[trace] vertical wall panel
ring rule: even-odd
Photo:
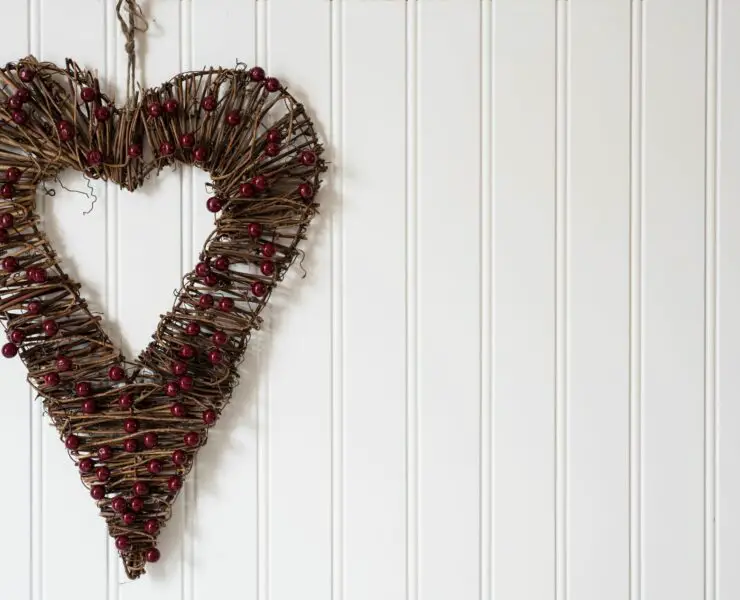
[[[217,426],[209,434],[208,444],[198,456],[196,502],[189,507],[195,525],[188,534],[195,546],[193,565],[195,579],[194,598],[227,598],[234,592],[234,573],[239,573],[240,587],[239,597],[245,600],[257,600],[257,510],[256,383],[262,376],[255,368],[255,353],[250,350],[242,370],[242,380]],[[192,0],[192,57],[184,57],[195,70],[204,66],[233,66],[237,60],[254,65],[255,43],[255,0],[249,0],[236,3],[231,0]],[[192,254],[187,260],[194,261],[213,225],[213,216],[205,209],[207,174],[194,169],[192,189],[192,229],[182,234],[192,236]],[[219,526],[221,515],[232,506],[239,506],[238,510],[230,511],[228,527]]]
[[[494,247],[493,344],[494,394],[493,419],[494,458],[493,463],[493,562],[494,596],[514,600],[546,600],[555,598],[555,416],[554,411],[555,389],[555,106],[555,2],[542,0],[525,5],[517,0],[503,0],[494,6],[494,163],[493,178],[494,192],[493,233]]]
[[[568,600],[622,600],[628,597],[629,583],[629,270],[630,167],[630,5],[622,0],[599,2],[570,2],[569,36],[568,137],[566,223],[566,378],[567,584]]]
[[[718,65],[719,69],[718,120],[719,129],[717,207],[718,234],[717,249],[718,288],[717,299],[717,386],[718,460],[717,567],[718,571],[717,600],[728,600],[740,596],[740,571],[736,567],[740,551],[740,425],[740,404],[736,401],[740,390],[740,370],[737,365],[740,354],[740,236],[740,170],[740,114],[737,109],[740,104],[740,74],[737,69],[737,59],[740,51],[740,4],[723,0],[720,4],[720,18]]]
[[[471,600],[479,595],[480,503],[479,465],[480,455],[480,286],[479,277],[480,233],[480,2],[419,2],[418,6],[418,226],[418,481],[418,595],[425,600],[457,599]]]
[[[107,590],[107,550],[110,539],[94,502],[80,480],[78,471],[66,452],[57,432],[44,416],[42,439],[43,478],[42,485],[42,591],[44,600],[67,600],[72,584],[80,597],[104,598]],[[61,176],[65,186],[85,193],[73,193],[56,186],[56,196],[45,199],[44,226],[62,257],[64,267],[71,276],[80,282],[93,310],[102,310],[106,280],[106,217],[105,186],[97,182],[92,184],[96,198],[85,196],[89,191],[85,179],[78,173],[66,173]],[[103,6],[95,0],[84,0],[76,4],[76,35],[70,37],[68,28],[59,26],[69,17],[69,7],[61,2],[42,0],[40,9],[41,58],[63,65],[65,58],[72,57],[83,67],[94,69],[104,76],[106,27]],[[77,577],[81,555],[86,557],[86,577]],[[92,207],[92,212],[84,215]]]
[[[133,194],[125,191],[118,192],[117,234],[119,242],[118,265],[118,322],[125,353],[134,358],[149,342],[161,315],[173,305],[173,292],[179,288],[184,266],[181,262],[181,173],[166,169]],[[148,3],[145,8],[150,27],[145,39],[139,39],[141,73],[139,81],[146,86],[157,86],[180,71],[180,2],[164,1]],[[155,568],[156,573],[120,587],[120,600],[180,599],[182,591],[183,518],[185,510],[185,498],[182,494],[173,508],[173,514],[159,538],[162,558]],[[125,53],[119,49],[119,75],[125,75]],[[142,272],[146,275],[147,294],[140,294]],[[156,250],[141,240],[156,240]],[[121,574],[121,581],[126,582],[125,575]]]
[[[342,210],[336,192],[338,172],[331,173],[333,181],[321,194],[322,211],[312,226],[304,266],[309,274],[305,280],[301,278],[300,268],[294,269],[271,299],[270,326],[254,336],[254,340],[269,338],[269,354],[265,358],[259,378],[268,377],[269,399],[266,416],[260,415],[260,436],[266,427],[268,474],[268,589],[271,600],[291,600],[297,596],[327,598],[331,596],[332,568],[331,558],[332,512],[341,508],[332,504],[332,435],[332,250],[329,236],[332,216]],[[337,141],[329,128],[331,120],[331,4],[322,0],[271,0],[267,5],[267,71],[285,81],[290,91],[300,96],[315,119],[318,130],[329,144]],[[342,274],[334,273],[338,283]]]
[[[704,262],[705,26],[705,0],[653,0],[645,2],[644,39],[644,158],[642,306],[643,310],[642,473],[643,598],[670,598],[677,600],[693,600],[702,596],[704,588]]]
[[[405,356],[406,308],[404,293],[406,282],[405,251],[406,126],[405,65],[405,2],[386,2],[350,2],[344,7],[343,34],[343,138],[340,165],[355,165],[344,177],[342,227],[345,265],[344,280],[345,333],[344,490],[345,541],[343,550],[345,569],[345,598],[356,600],[406,600],[406,476],[405,461],[406,389]],[[369,53],[381,29],[385,43]],[[377,246],[379,234],[386,241]]]
[[[0,563],[6,567],[2,569],[4,581],[0,582],[0,597],[31,598],[32,504],[31,494],[32,476],[32,463],[31,419],[38,419],[38,411],[32,411],[33,396],[29,396],[29,387],[25,381],[26,370],[19,359],[0,361],[0,383],[2,390],[0,397],[4,405],[5,434],[0,437],[0,455],[18,457],[6,462],[3,469],[5,480],[13,482],[14,493],[7,495],[0,505],[5,513],[13,516],[7,522],[6,538],[14,542],[9,544],[0,544]],[[16,6],[13,15],[14,25],[6,27],[3,36],[3,63],[29,55],[29,20],[31,16],[27,3]],[[6,344],[5,329],[0,331],[0,345]]]

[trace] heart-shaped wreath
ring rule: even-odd
[[[1,349],[5,357],[20,356],[28,369],[28,375],[99,508],[131,579],[143,574],[146,562],[158,561],[157,539],[199,448],[206,444],[208,428],[215,423],[238,381],[237,367],[272,290],[299,253],[297,247],[318,207],[314,199],[325,165],[314,128],[302,105],[260,68],[215,69],[178,75],[162,86],[131,96],[126,107],[116,107],[100,89],[97,77],[68,60],[64,69],[29,57],[0,69],[0,315],[10,339]],[[80,294],[80,286],[64,272],[35,211],[37,185],[68,167],[134,191],[148,176],[176,163],[195,165],[210,173],[212,193],[205,206],[216,215],[214,229],[205,242],[196,268],[185,275],[173,308],[162,316],[152,341],[136,360],[128,363]]]

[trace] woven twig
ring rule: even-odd
[[[170,516],[172,505],[198,449],[206,443],[208,429],[227,403],[238,380],[237,367],[273,288],[299,254],[297,247],[318,207],[314,199],[325,166],[319,141],[303,106],[259,68],[213,69],[180,74],[158,88],[142,91],[120,109],[100,90],[97,77],[68,60],[65,69],[29,57],[0,69],[0,304],[0,316],[11,340],[3,350],[10,357],[17,350],[28,369],[28,377],[99,507],[120,552],[129,578],[140,577],[148,560],[157,560],[156,537]],[[211,173],[213,196],[208,205],[217,212],[214,229],[201,249],[199,266],[185,275],[172,310],[163,315],[151,342],[136,361],[128,362],[103,329],[100,318],[91,313],[77,283],[67,275],[40,225],[35,203],[37,185],[69,167],[133,191],[151,174],[178,163],[193,164]]]

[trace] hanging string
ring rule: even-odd
[[[122,32],[126,40],[125,48],[128,59],[127,80],[127,98],[129,102],[133,101],[135,90],[136,62],[135,35],[137,31],[144,32],[149,28],[140,6],[136,0],[118,0],[116,8],[118,18]],[[124,19],[124,8],[128,15],[128,19]]]

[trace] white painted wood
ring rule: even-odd
[[[642,594],[645,599],[666,597],[678,600],[693,600],[704,593],[704,247],[705,153],[705,0],[659,0],[644,3],[644,115],[642,246],[642,520]]]
[[[268,469],[262,480],[267,487],[261,519],[267,519],[265,547],[267,564],[264,596],[273,600],[290,600],[299,597],[331,598],[333,569],[337,566],[332,561],[332,528],[333,514],[339,520],[341,507],[332,500],[332,477],[341,482],[341,471],[333,471],[332,453],[342,453],[333,443],[333,410],[342,403],[341,374],[341,350],[336,345],[340,339],[341,308],[333,303],[342,288],[342,273],[335,266],[341,250],[331,233],[341,212],[340,171],[333,169],[331,182],[322,195],[322,216],[317,219],[304,265],[308,275],[303,280],[299,269],[295,269],[271,298],[270,321],[252,339],[260,354],[259,370],[250,377],[267,380],[266,401],[260,405],[259,425],[261,436],[265,436],[263,465]],[[333,127],[332,85],[341,85],[340,81],[332,82],[331,25],[332,4],[319,0],[272,0],[266,4],[265,24],[266,52],[264,66],[268,72],[286,81],[291,91],[303,98],[330,150],[332,160],[340,158],[335,148],[340,142],[340,132]]]
[[[551,600],[555,598],[555,178],[555,75],[555,3],[543,0],[526,6],[515,0],[507,0],[494,5],[493,234],[494,249],[493,274],[493,474],[493,597],[515,600]]]
[[[628,597],[629,583],[629,236],[630,203],[630,5],[619,0],[594,3],[575,2],[570,6],[568,25],[567,147],[566,170],[565,230],[561,232],[566,247],[565,282],[564,364],[565,456],[566,505],[565,542],[566,587],[568,600],[621,600]]]
[[[151,30],[139,36],[141,85],[156,85],[183,69],[257,61],[288,84],[314,115],[332,161],[320,213],[305,245],[307,278],[296,268],[272,300],[264,327],[253,339],[237,393],[203,453],[162,539],[163,560],[140,582],[126,581],[107,533],[60,442],[30,400],[20,361],[0,361],[4,425],[0,451],[6,458],[0,508],[7,521],[0,550],[0,598],[43,600],[195,600],[211,598],[371,600],[603,600],[728,600],[739,596],[740,412],[736,409],[740,262],[737,164],[740,159],[740,87],[737,70],[740,9],[730,0],[518,0],[435,2],[424,0],[161,0],[142,2]],[[159,177],[133,195],[96,182],[97,203],[89,216],[90,198],[60,189],[42,201],[47,227],[71,270],[131,356],[144,347],[211,225],[202,173],[187,169]],[[125,58],[113,0],[1,0],[3,64],[30,52],[59,63],[68,55],[97,70],[110,89],[125,92]],[[64,185],[84,192],[84,178],[66,174]]]
[[[406,600],[406,301],[404,292],[406,284],[405,238],[406,220],[406,88],[404,55],[406,40],[404,1],[373,3],[349,3],[344,7],[342,63],[353,67],[343,69],[342,120],[343,138],[339,165],[355,165],[343,178],[342,223],[343,261],[352,268],[344,269],[344,374],[344,524],[344,597],[359,600]],[[367,52],[381,29],[384,33],[384,45],[373,54]],[[386,240],[376,251],[367,252],[380,236]],[[372,299],[373,308],[369,312],[367,300]]]
[[[418,131],[418,214],[417,363],[414,375],[418,383],[418,471],[416,484],[418,492],[418,595],[425,600],[457,599],[470,600],[479,596],[480,557],[479,478],[480,446],[480,283],[479,279],[480,207],[480,4],[471,2],[459,3],[418,3]]]
[[[740,191],[740,174],[736,167],[740,158],[740,114],[736,109],[740,96],[740,75],[734,65],[740,49],[740,38],[730,32],[740,30],[740,4],[720,2],[718,61],[718,123],[719,131],[717,149],[717,281],[717,343],[716,398],[717,450],[716,537],[717,600],[727,600],[740,594],[740,574],[734,565],[735,558],[740,555],[740,515],[737,510],[740,493],[740,408],[735,400],[740,386],[740,372],[737,367],[737,358],[740,354],[740,315],[736,309],[740,300],[740,206],[736,200]]]

